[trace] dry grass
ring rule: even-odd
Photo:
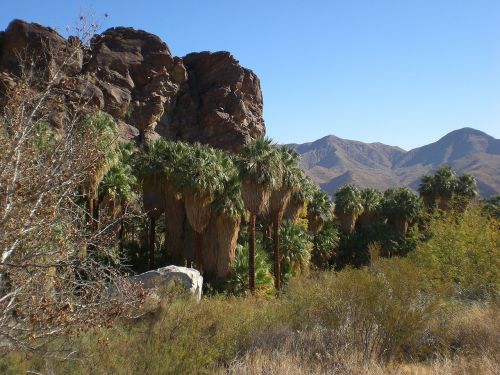
[[[493,358],[486,356],[469,358],[463,357],[438,359],[428,363],[420,364],[405,364],[401,365],[395,364],[384,366],[374,362],[366,363],[359,363],[355,357],[344,356],[341,362],[329,361],[305,361],[300,356],[280,351],[264,352],[260,350],[251,353],[247,353],[244,357],[232,363],[228,369],[219,371],[219,374],[236,375],[327,375],[335,374],[340,375],[469,375],[495,375],[500,373],[500,365]]]

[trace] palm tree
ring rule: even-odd
[[[335,213],[339,218],[341,227],[344,232],[349,234],[353,232],[358,217],[363,211],[363,203],[361,193],[357,187],[353,184],[348,184],[341,187],[335,194]]]
[[[285,210],[284,218],[293,222],[295,222],[300,212],[305,206],[306,202],[310,202],[313,198],[313,195],[317,188],[309,177],[304,174],[301,169],[301,172],[298,177],[299,177],[298,186],[292,193],[288,204]]]
[[[434,176],[429,174],[425,174],[427,175],[422,176],[420,184],[418,188],[418,191],[423,200],[426,207],[430,209],[434,208],[437,198],[435,188],[435,183]]]
[[[325,220],[329,219],[332,215],[332,203],[330,199],[326,193],[314,185],[314,188],[311,199],[308,203],[307,210],[308,230],[314,234],[318,233],[322,230]]]
[[[215,200],[218,194],[221,194],[231,178],[229,165],[233,164],[228,154],[220,150],[217,150],[207,145],[195,144],[190,148],[188,153],[179,161],[178,176],[183,194],[187,218],[191,226],[195,232],[195,264],[197,269],[203,273],[202,260],[202,234],[209,224],[212,211],[212,204]]]
[[[142,192],[143,204],[149,220],[149,233],[148,237],[149,259],[149,269],[154,268],[155,260],[156,220],[162,215],[165,203],[162,186],[166,177],[163,172],[163,157],[167,143],[161,139],[143,144],[139,152],[136,157],[135,164],[135,169],[142,186]]]
[[[212,215],[208,230],[210,236],[207,246],[210,249],[203,254],[203,262],[208,271],[218,278],[226,278],[230,273],[234,262],[238,236],[241,219],[245,212],[243,201],[241,197],[241,183],[238,172],[234,165],[228,166],[228,170],[231,176],[224,188],[222,192],[217,195],[213,204]]]
[[[184,223],[186,215],[182,192],[182,179],[181,162],[189,152],[190,146],[186,143],[175,141],[163,141],[164,145],[161,154],[161,173],[163,177],[161,181],[160,191],[162,196],[165,225],[164,225],[166,245],[166,249],[173,261],[177,264],[185,264],[184,243]]]
[[[241,149],[237,160],[240,172],[240,176],[242,183],[242,198],[246,208],[250,212],[249,231],[249,288],[252,293],[255,289],[255,236],[256,216],[267,211],[270,195],[273,189],[280,185],[281,179],[281,174],[276,151],[276,147],[269,138],[262,137],[258,137]]]
[[[300,179],[303,173],[298,165],[299,159],[299,154],[287,146],[281,146],[276,149],[277,154],[277,158],[280,164],[278,168],[280,169],[282,179],[280,185],[271,193],[269,203],[269,213],[272,219],[273,227],[274,255],[274,263],[275,289],[280,290],[280,279],[281,275],[280,268],[281,261],[280,250],[280,226],[284,212],[293,192],[299,188]]]
[[[99,217],[98,200],[97,202],[99,184],[108,171],[110,167],[116,163],[119,154],[117,129],[113,118],[104,112],[97,112],[81,124],[79,131],[83,133],[91,133],[93,138],[96,139],[96,147],[97,155],[94,161],[94,169],[90,175],[89,180],[85,182],[83,187],[87,202],[87,226],[92,229],[98,227]],[[95,249],[95,245],[88,245],[89,250]]]
[[[361,197],[363,208],[363,210],[359,217],[358,222],[361,227],[366,227],[374,223],[377,219],[380,213],[383,196],[381,192],[373,188],[366,188],[361,191]]]
[[[456,198],[458,199],[459,208],[462,212],[470,203],[478,194],[478,190],[475,177],[469,174],[465,173],[458,177],[457,183],[455,191]]]
[[[458,180],[455,171],[451,167],[447,166],[443,166],[436,171],[434,175],[434,189],[438,203],[438,207],[442,210],[449,210],[449,203],[457,187]]]
[[[393,225],[398,233],[402,236],[407,234],[409,223],[417,217],[421,210],[422,206],[422,202],[418,196],[411,190],[405,187],[398,188],[388,189],[384,194],[384,199],[382,206],[384,214],[388,219],[389,224]]]
[[[110,213],[112,220],[116,218],[117,213],[122,211],[130,202],[134,200],[136,196],[137,180],[133,172],[133,168],[131,162],[133,151],[131,143],[123,143],[119,145],[120,151],[119,162],[112,166],[102,180],[98,189],[98,199],[99,205],[104,205]],[[124,221],[123,223],[123,216],[120,220],[120,227],[118,236],[119,240],[119,254],[122,255],[123,251]]]

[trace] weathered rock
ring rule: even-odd
[[[187,69],[188,79],[185,85],[181,89],[171,109],[167,111],[161,120],[157,130],[162,135],[168,138],[184,140],[190,142],[208,143],[215,147],[231,151],[236,151],[242,146],[257,136],[265,133],[265,125],[262,117],[263,103],[259,79],[253,72],[240,66],[237,60],[227,52],[203,52],[189,54],[183,58],[183,62]]]
[[[127,122],[138,128],[142,138],[147,138],[154,130],[158,121],[163,114],[165,108],[177,93],[180,85],[184,83],[185,75],[179,74],[178,62],[174,59],[167,45],[156,36],[141,30],[135,30],[131,28],[119,27],[109,29],[102,34],[94,37],[91,43],[92,55],[85,69],[94,74],[106,98],[105,110],[116,118]]]
[[[140,142],[160,136],[183,141],[207,143],[222,149],[234,151],[257,136],[265,133],[262,111],[263,105],[259,79],[253,72],[240,66],[237,60],[227,52],[211,52],[192,53],[183,58],[173,57],[167,45],[158,37],[141,30],[123,27],[111,28],[92,39],[90,49],[85,49],[85,57],[77,47],[81,43],[75,36],[66,40],[54,30],[37,24],[14,19],[5,32],[0,32],[0,72],[16,76],[19,71],[18,53],[24,53],[28,56],[38,56],[40,64],[45,64],[44,68],[54,69],[64,61],[69,62],[58,79],[59,88],[64,89],[69,103],[81,103],[81,99],[98,109],[102,109],[113,116],[124,130],[129,125],[137,129]],[[2,87],[13,84],[8,79],[2,79]],[[129,140],[134,132],[125,132]]]
[[[197,270],[191,268],[181,267],[171,265],[169,266],[146,272],[129,278],[130,282],[133,284],[140,284],[142,287],[150,292],[156,293],[160,293],[162,288],[181,287],[193,295],[198,302],[201,298],[202,292],[203,278]]]
[[[83,56],[78,49],[74,48],[75,39],[68,41],[52,29],[35,23],[30,23],[20,20],[13,20],[3,34],[1,43],[0,64],[0,70],[5,70],[19,74],[20,70],[19,61],[19,56],[23,57],[29,60],[35,59],[35,63],[42,64],[50,70],[54,71],[64,64],[63,73],[67,75],[74,75],[80,73],[82,66]]]

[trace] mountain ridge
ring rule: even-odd
[[[355,183],[363,187],[374,187],[380,190],[384,190],[392,186],[406,186],[417,190],[421,175],[432,172],[443,165],[449,165],[460,173],[470,173],[476,177],[481,195],[485,197],[500,194],[500,140],[474,128],[465,127],[451,132],[432,143],[406,151],[398,146],[392,146],[379,142],[368,143],[340,138],[334,135],[328,135],[315,141],[299,144],[288,144],[301,155],[301,166],[318,185],[331,195],[341,186],[346,183]]]

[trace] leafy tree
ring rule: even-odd
[[[102,180],[99,186],[98,197],[99,206],[104,206],[106,210],[110,213],[112,219],[115,219],[118,213],[122,213],[131,201],[136,200],[137,196],[138,181],[133,172],[132,159],[133,152],[132,145],[128,143],[126,144],[122,143],[120,146],[120,152],[119,161],[111,167]],[[122,216],[119,221],[120,225],[119,234],[119,251],[122,256],[123,253],[124,219]]]
[[[344,232],[348,234],[352,233],[355,227],[356,221],[359,216],[363,211],[363,202],[361,193],[357,187],[353,184],[348,184],[341,187],[335,194],[335,213],[339,218],[341,227]]]
[[[388,189],[384,194],[384,200],[382,206],[384,215],[388,218],[388,222],[395,227],[396,231],[402,236],[406,234],[408,230],[409,223],[416,219],[421,210],[422,204],[420,199],[416,194],[406,187],[399,188]]]
[[[437,195],[439,208],[444,210],[448,209],[450,201],[457,187],[457,176],[455,171],[451,167],[447,166],[443,166],[436,171],[434,175],[434,189]]]
[[[118,141],[117,128],[113,118],[109,115],[103,112],[97,112],[85,120],[79,128],[79,132],[83,135],[85,133],[95,133],[100,135],[96,141],[96,146],[100,153],[99,157],[95,160],[89,180],[86,182],[84,187],[86,191],[88,216],[89,225],[98,226],[98,207],[95,207],[97,203],[98,188],[100,183],[110,168],[117,162],[120,151]]]
[[[159,139],[143,144],[134,159],[134,169],[142,186],[144,208],[148,215],[149,221],[149,238],[150,260],[150,268],[153,268],[155,256],[156,221],[166,209],[166,232],[173,225],[177,223],[182,223],[183,218],[179,214],[179,203],[181,187],[181,179],[182,175],[179,170],[181,160],[184,160],[189,150],[188,146],[181,142],[166,141],[162,139]],[[174,248],[178,247],[178,241],[173,241],[182,233],[182,229],[178,225],[170,232],[174,235],[166,237],[174,244]],[[173,218],[172,213],[177,214]],[[169,203],[167,206],[167,199]]]
[[[269,203],[269,198],[272,191],[279,186],[282,180],[282,176],[276,151],[276,146],[269,138],[259,137],[254,140],[242,148],[238,156],[237,161],[239,167],[242,184],[242,198],[246,208],[250,212],[249,231],[249,287],[252,292],[255,288],[255,236],[256,216],[267,211]]]
[[[500,285],[500,232],[496,221],[487,216],[483,215],[479,207],[473,207],[462,215],[457,215],[453,212],[446,212],[439,215],[434,215],[428,224],[426,229],[430,234],[428,240],[419,243],[416,251],[409,257],[419,268],[428,273],[436,287],[446,286],[453,297],[467,300],[492,301],[498,301],[498,292]]]

